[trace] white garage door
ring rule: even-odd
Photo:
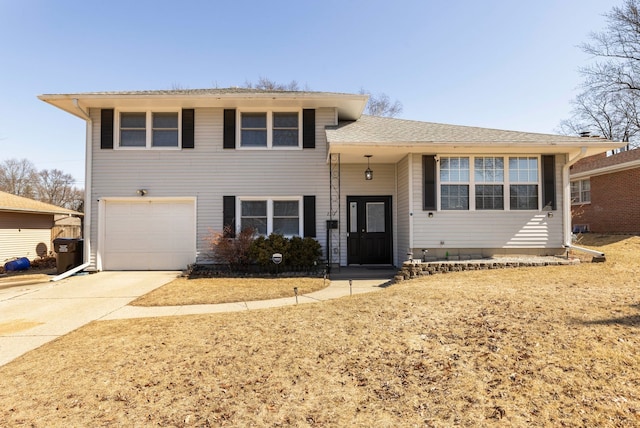
[[[146,199],[141,201],[106,201],[105,206],[105,230],[102,263],[104,270],[175,270],[184,269],[189,264],[195,262],[196,248],[195,200],[154,200]]]

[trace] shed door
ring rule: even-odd
[[[180,270],[195,262],[196,246],[196,234],[195,205],[193,200],[168,201],[148,200],[138,201],[107,201],[105,207],[105,229],[103,263],[103,270]]]

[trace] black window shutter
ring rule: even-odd
[[[303,199],[304,231],[303,230],[304,237],[309,237],[316,238],[316,196],[304,196]]]
[[[100,145],[101,149],[113,149],[114,139],[114,109],[101,109],[101,138]]]
[[[542,176],[543,180],[542,185],[543,207],[547,207],[553,210],[557,210],[556,199],[555,170],[555,155],[542,155]]]
[[[236,109],[225,109],[224,112],[223,149],[236,149]]]
[[[315,119],[315,109],[303,109],[303,148],[315,148],[315,138],[316,134]]]
[[[194,149],[194,109],[182,109],[182,149]]]
[[[437,194],[436,169],[436,160],[434,155],[423,156],[423,184],[424,188],[423,197],[423,210],[437,210],[436,196]]]
[[[223,196],[223,227],[225,228],[224,232],[226,237],[235,237],[236,225],[236,209],[235,196]]]

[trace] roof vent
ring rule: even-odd
[[[590,131],[583,131],[581,132],[580,133],[580,137],[590,137]]]

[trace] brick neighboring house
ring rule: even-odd
[[[574,232],[587,231],[601,233],[619,233],[640,234],[640,149],[635,149],[608,156],[604,153],[584,158],[571,167],[570,171],[573,225]]]

